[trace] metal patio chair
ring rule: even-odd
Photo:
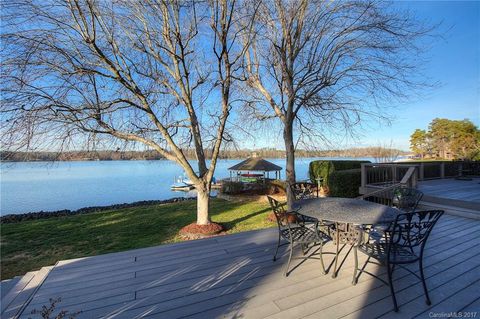
[[[322,273],[325,274],[325,267],[322,256],[322,250],[324,243],[332,239],[318,228],[322,225],[317,219],[299,213],[295,211],[286,211],[283,204],[268,195],[267,197],[276,219],[278,228],[278,240],[276,250],[272,261],[276,261],[276,259],[279,247],[285,245],[289,244],[289,258],[284,273],[285,277],[289,275],[290,264],[292,259],[306,259],[310,258],[315,259],[320,259]],[[303,257],[292,258],[294,246],[299,244],[302,249]],[[307,255],[308,251],[314,246],[319,246],[318,249]],[[281,244],[282,239],[286,241],[286,243]],[[319,258],[312,257],[318,254]]]
[[[316,185],[312,183],[306,182],[299,182],[291,184],[290,183],[290,188],[292,192],[294,195],[295,200],[300,200],[310,198],[317,198],[318,196],[318,190]]]
[[[420,191],[414,188],[410,188],[402,186],[401,187],[397,187],[390,191],[391,201],[389,206],[395,207],[404,212],[410,213],[411,212],[415,212],[419,203],[423,196],[423,192]],[[387,230],[389,226],[388,224],[376,224],[371,229],[371,237],[376,236],[377,240],[384,236],[388,236]]]
[[[422,192],[414,188],[402,187],[398,187],[393,190],[392,205],[405,212],[413,212],[416,210],[419,203],[423,196]]]
[[[395,311],[398,312],[398,306],[393,285],[393,280],[392,278],[394,270],[397,265],[411,273],[421,281],[424,291],[427,305],[431,304],[425,280],[423,268],[423,257],[425,245],[433,227],[445,211],[440,210],[430,210],[424,211],[399,214],[394,222],[387,231],[388,235],[380,238],[376,237],[365,240],[354,247],[355,267],[353,278],[353,284],[356,284],[360,275],[364,272],[375,277],[390,287],[392,297]],[[387,267],[388,282],[365,270],[367,263],[376,263]],[[358,259],[357,250],[369,256],[362,268],[358,268]],[[414,263],[418,263],[420,275],[403,266]],[[375,259],[377,262],[370,261],[371,258]]]

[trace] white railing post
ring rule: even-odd
[[[367,163],[362,163],[361,166],[361,186],[362,188],[366,187],[367,183],[367,171],[366,167]]]
[[[418,181],[417,174],[417,167],[415,167],[415,169],[414,173],[412,177],[412,188],[417,188]]]
[[[419,180],[424,180],[424,163],[422,162],[420,163],[419,172]]]

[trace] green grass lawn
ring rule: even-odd
[[[1,278],[5,279],[50,265],[60,260],[120,251],[174,242],[182,240],[177,236],[178,231],[184,226],[196,220],[196,201],[188,201],[178,203],[146,206],[103,212],[65,217],[58,217],[1,225]],[[275,225],[265,219],[269,210],[266,203],[256,202],[232,202],[214,198],[211,202],[211,217],[212,221],[223,224],[226,228],[228,233],[232,233],[270,227]]]

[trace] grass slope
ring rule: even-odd
[[[178,232],[182,227],[196,220],[196,201],[187,201],[178,203],[146,206],[82,215],[46,219],[1,225],[1,278],[5,279],[37,269],[43,266],[53,265],[56,261],[151,246],[179,241]],[[273,223],[266,221],[266,215],[269,210],[266,203],[258,202],[232,202],[214,198],[211,202],[211,217],[212,221],[223,224],[227,229],[227,233],[233,233],[250,230],[271,227]]]

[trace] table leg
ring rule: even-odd
[[[337,228],[336,226],[337,230],[335,233],[336,239],[336,252],[335,256],[334,269],[332,274],[332,278],[336,278],[338,270],[337,269],[337,265],[339,256],[340,238],[338,226]]]

